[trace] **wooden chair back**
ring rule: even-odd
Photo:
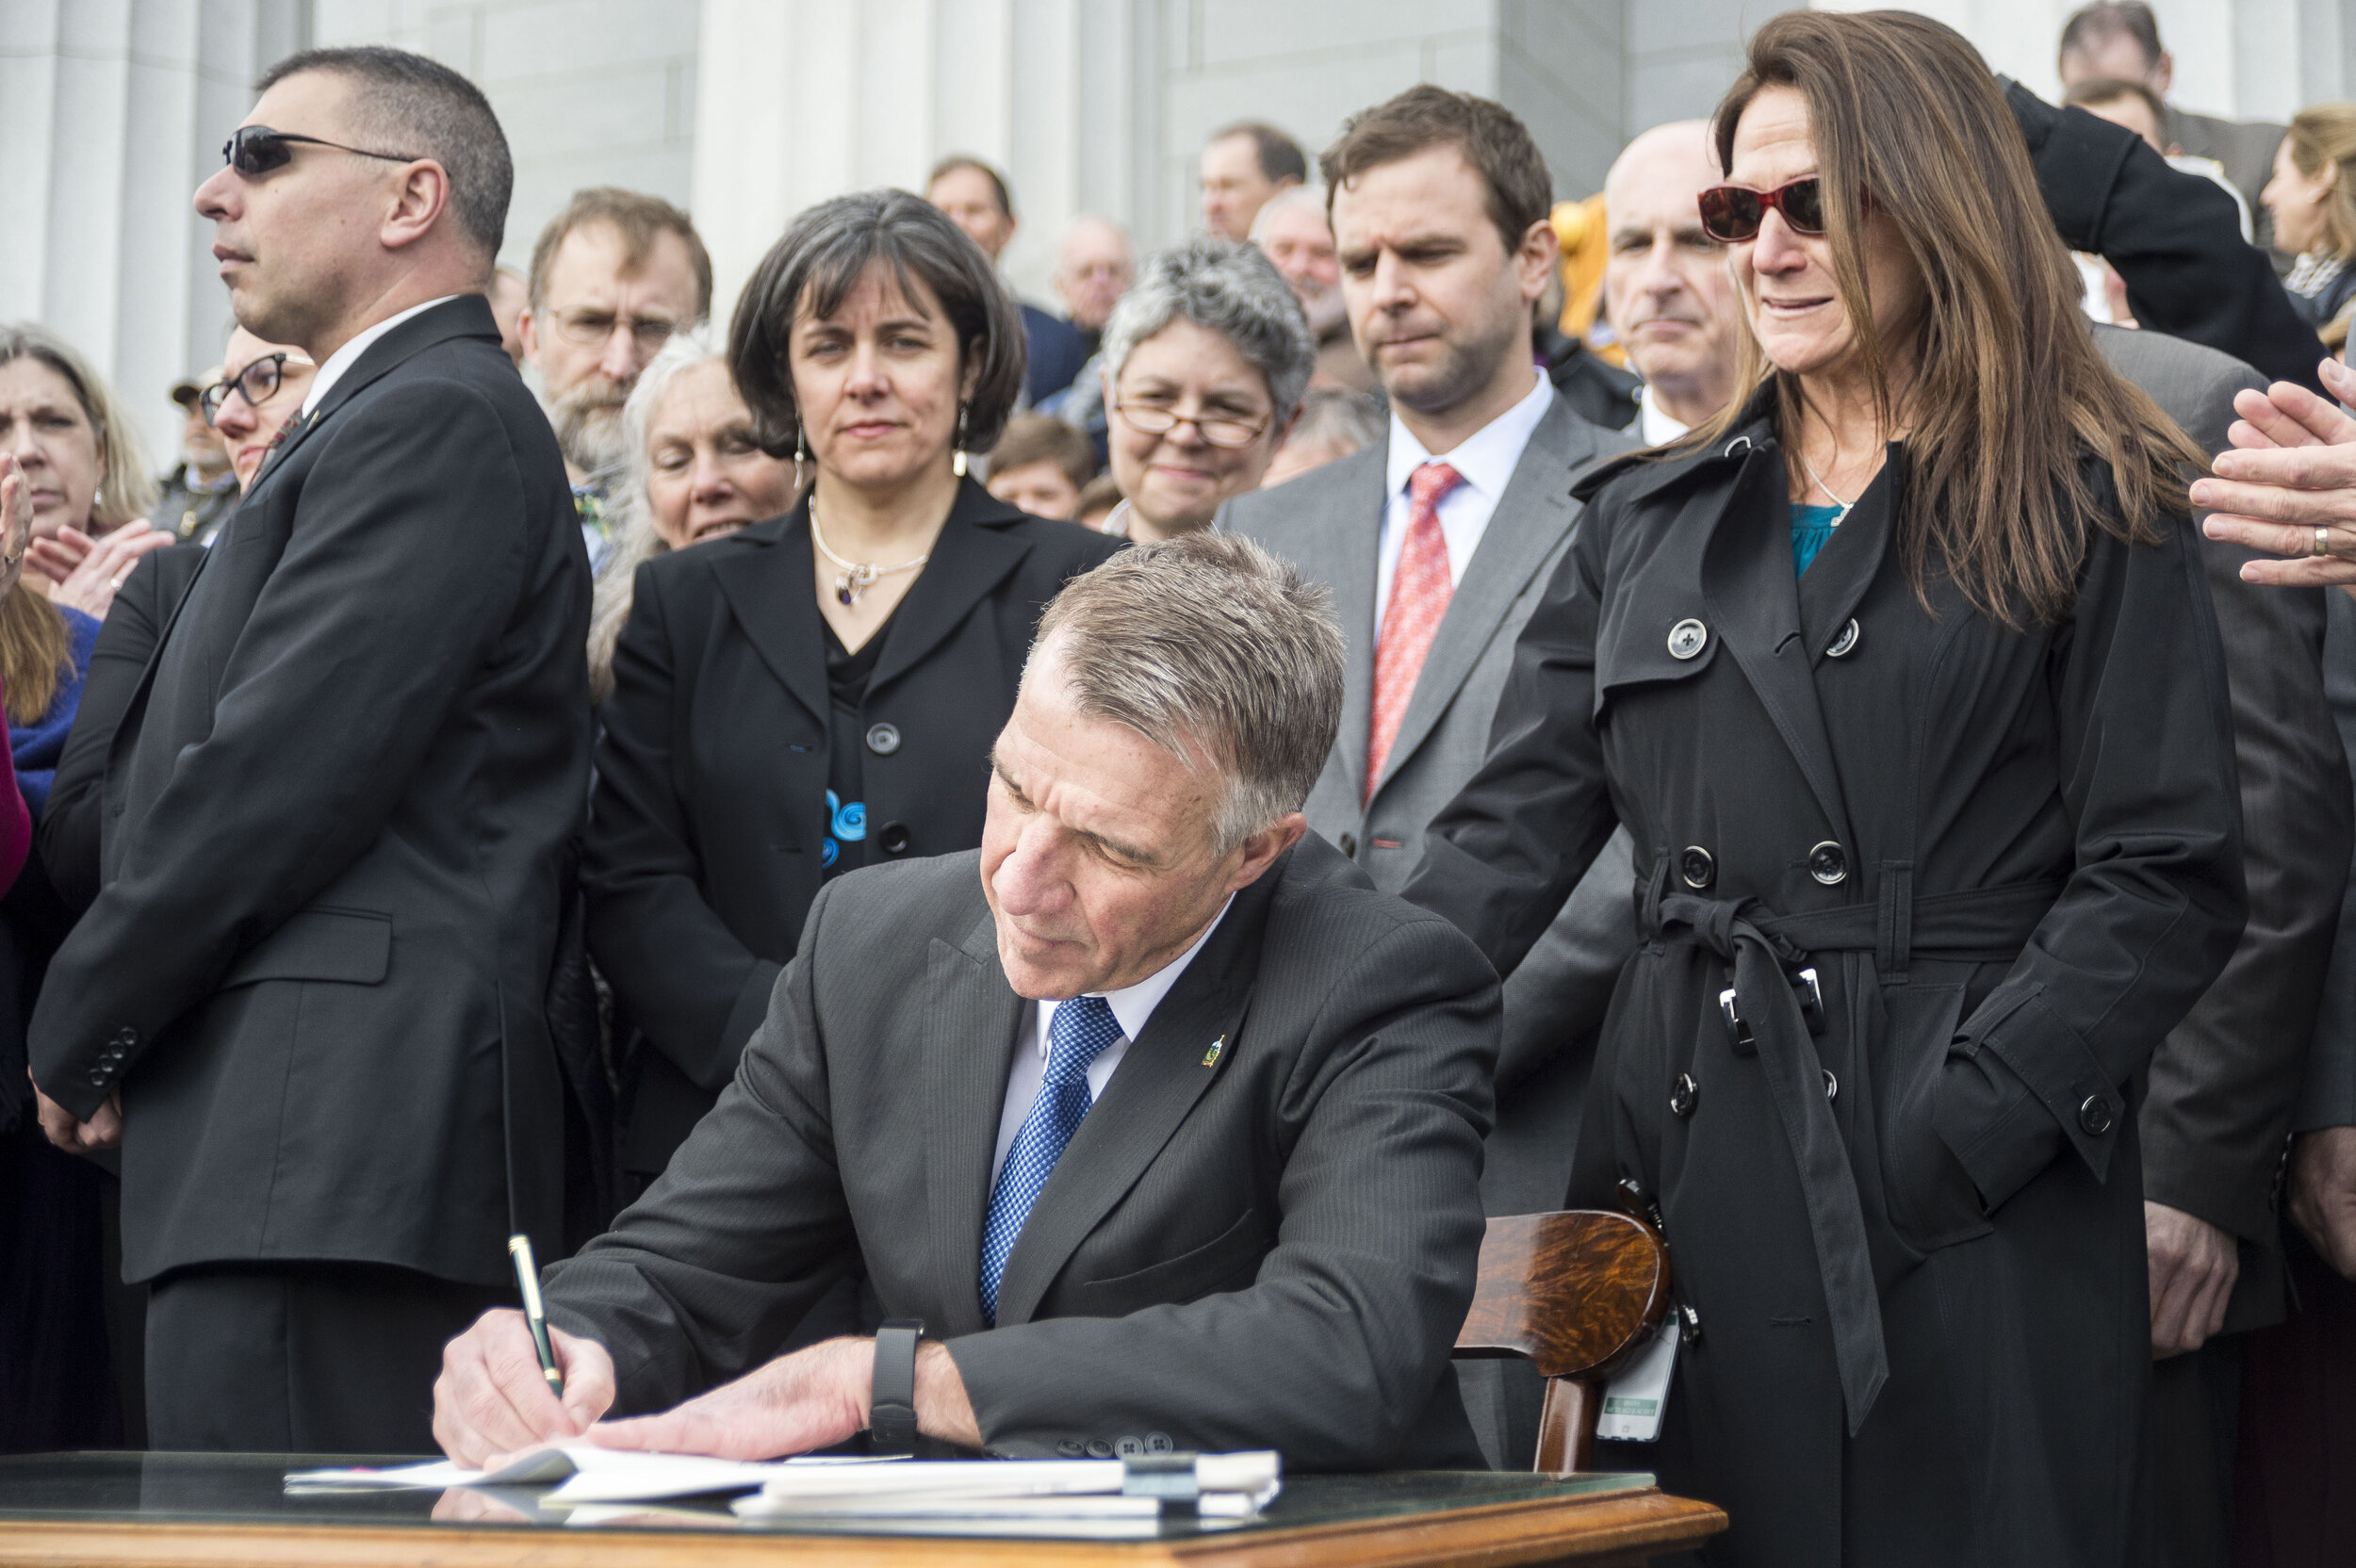
[[[1648,1223],[1626,1214],[1596,1209],[1490,1217],[1481,1251],[1476,1297],[1453,1348],[1456,1358],[1518,1357],[1530,1361],[1546,1382],[1533,1471],[1560,1474],[1589,1468],[1605,1380],[1644,1346],[1669,1310],[1671,1274],[1665,1244]]]

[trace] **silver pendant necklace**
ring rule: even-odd
[[[929,551],[908,562],[888,566],[879,566],[872,563],[855,563],[840,556],[827,545],[820,527],[817,503],[813,490],[809,502],[812,539],[818,549],[827,560],[840,569],[836,575],[834,592],[839,603],[846,608],[855,606],[866,591],[884,576],[921,568],[929,561]]]
[[[1799,453],[1800,461],[1816,487],[1830,498],[1839,510],[1832,526],[1838,528],[1843,521],[1855,503],[1844,499],[1831,490],[1803,453]]]

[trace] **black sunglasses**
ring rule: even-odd
[[[279,131],[267,126],[254,125],[237,128],[223,146],[224,162],[243,178],[257,178],[286,166],[292,158],[291,145],[299,143],[323,147],[374,159],[405,162],[417,161],[415,156],[359,149],[303,135]]]
[[[1818,237],[1825,233],[1824,210],[1819,178],[1810,176],[1764,191],[1739,185],[1721,185],[1704,189],[1697,200],[1702,226],[1710,238],[1725,244],[1742,243],[1756,239],[1768,209],[1779,210],[1794,234]]]

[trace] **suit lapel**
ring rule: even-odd
[[[499,337],[498,328],[484,296],[469,294],[446,301],[400,324],[368,346],[340,375],[309,416],[302,419],[268,455],[246,499],[250,500],[301,446],[340,408],[375,381],[424,349],[448,338],[469,335]]]
[[[814,598],[814,569],[806,501],[781,519],[754,526],[738,536],[758,539],[766,547],[727,563],[726,569],[713,568],[713,576],[740,628],[777,679],[823,724],[831,714],[826,671],[825,626]]]
[[[1007,531],[1007,525],[1021,520],[1022,513],[998,501],[970,479],[964,482],[927,563],[894,612],[868,690],[872,693],[896,679],[952,634],[979,603],[1020,565],[1031,547],[1026,540]]]
[[[1365,762],[1369,734],[1375,629],[1374,613],[1383,521],[1386,504],[1387,433],[1381,441],[1332,466],[1333,478],[1325,482],[1322,509],[1306,514],[1301,523],[1309,559],[1343,564],[1327,581],[1334,612],[1346,636],[1344,704],[1334,749],[1354,803],[1365,796]]]
[[[927,1229],[933,1248],[932,1267],[942,1312],[931,1331],[943,1338],[984,1330],[978,1295],[981,1236],[990,1196],[991,1160],[1025,1004],[1007,986],[997,957],[993,922],[987,912],[960,945],[934,939],[929,952],[924,1077]]]
[[[1801,625],[1785,499],[1785,465],[1776,443],[1761,438],[1741,466],[1704,551],[1701,579],[1710,634],[1723,636],[1794,758],[1835,831],[1845,841],[1854,841],[1814,683],[1811,652]]]
[[[1387,760],[1383,782],[1395,778],[1444,716],[1520,593],[1572,528],[1579,511],[1568,493],[1573,472],[1595,454],[1594,430],[1558,395],[1533,431],[1443,617],[1416,681]]]
[[[998,1323],[1006,1326],[1029,1321],[1075,1250],[1119,1203],[1168,1143],[1202,1095],[1242,1049],[1242,1022],[1256,971],[1268,903],[1288,862],[1281,860],[1238,895],[1219,928],[1153,1013],[1076,1133],[1034,1205],[1006,1265],[1000,1287]],[[1206,1066],[1210,1047],[1224,1037],[1231,1045]]]

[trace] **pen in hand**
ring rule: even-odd
[[[563,1377],[557,1366],[539,1290],[538,1271],[528,1234],[516,1233],[510,1237],[509,1248],[515,1265],[525,1315],[544,1376],[560,1401],[565,1393]]]

